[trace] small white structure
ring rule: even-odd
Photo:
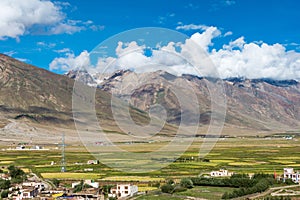
[[[293,182],[298,183],[300,182],[300,173],[297,171],[296,173],[293,168],[284,168],[283,180],[285,181],[287,179],[291,179]]]
[[[38,193],[38,189],[34,187],[28,187],[20,189],[16,194],[13,195],[17,195],[12,197],[12,198],[17,200],[28,199],[32,198],[37,197]]]
[[[99,164],[99,160],[89,160],[88,159],[87,164]]]
[[[86,184],[93,187],[94,188],[99,188],[99,183],[98,182],[94,182],[91,180],[86,180],[85,179],[84,184]],[[74,182],[76,183],[72,183],[72,188],[74,188],[81,183],[79,182]]]
[[[34,150],[39,150],[43,149],[43,147],[36,145],[37,146],[32,146],[31,149]]]
[[[23,145],[19,146],[18,147],[17,145],[16,150],[24,150],[25,148],[25,146]]]
[[[233,173],[232,172],[228,172],[228,170],[222,169],[218,170],[220,171],[214,171],[210,172],[210,176],[213,177],[227,177],[232,175]]]
[[[107,196],[112,197],[124,197],[131,196],[135,195],[138,191],[138,186],[131,184],[117,184],[117,187],[111,189],[111,193]]]
[[[84,171],[86,172],[90,172],[94,170],[93,168],[85,168]]]

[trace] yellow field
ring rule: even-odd
[[[31,171],[27,168],[21,168],[25,173],[29,173]]]
[[[236,166],[243,166],[252,165],[256,165],[257,163],[241,162],[232,162],[227,165]]]
[[[165,179],[163,178],[155,178],[147,176],[119,176],[115,177],[107,177],[100,180],[113,181],[162,181]]]
[[[4,161],[0,161],[0,164],[10,164],[14,162],[15,161],[6,160]]]
[[[296,162],[289,160],[272,160],[270,161],[282,164],[295,164]]]
[[[139,192],[151,191],[156,190],[157,190],[157,187],[148,187],[140,186],[142,187],[139,186],[138,188]]]
[[[62,173],[41,173],[41,175],[43,178],[52,179],[56,178],[59,179],[97,179],[101,178],[101,174],[91,173],[73,173],[66,172]]]

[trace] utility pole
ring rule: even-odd
[[[62,155],[61,166],[61,172],[66,172],[66,168],[65,155],[65,145],[66,147],[65,142],[65,135],[63,132],[62,137],[62,145],[61,143],[62,148],[61,155],[62,153],[61,157]]]

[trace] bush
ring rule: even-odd
[[[113,189],[114,185],[105,185],[101,188],[103,189],[103,193],[105,194],[109,194],[112,187]]]
[[[20,183],[21,182],[26,178],[25,173],[24,171],[12,165],[8,167],[9,173],[10,177],[11,175],[12,181],[12,182],[16,183]]]
[[[187,178],[182,178],[184,179],[181,179],[180,185],[185,188],[189,188],[187,189],[193,188],[193,183],[191,179]]]
[[[56,179],[53,179],[52,182],[55,186],[55,187],[59,187],[60,183],[60,180]]]
[[[167,179],[167,184],[171,185],[175,184],[174,180],[172,179]]]
[[[0,189],[9,189],[11,184],[12,183],[8,180],[0,180]]]
[[[147,184],[152,187],[156,187],[159,188],[160,186],[160,182],[156,182],[152,183]]]
[[[290,185],[296,184],[291,180],[293,179],[286,179],[285,182],[285,184]]]
[[[172,194],[174,192],[175,186],[170,184],[166,184],[161,187],[161,191],[164,193],[168,193]]]
[[[176,193],[177,192],[183,192],[187,190],[188,189],[179,185],[175,186],[174,190],[172,191]]]
[[[8,190],[3,190],[1,193],[1,198],[7,198],[9,193]]]

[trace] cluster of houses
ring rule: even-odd
[[[24,182],[20,184],[17,184],[10,188],[9,189],[9,194],[8,198],[11,199],[18,200],[31,198],[48,199],[86,199],[90,199],[105,200],[104,194],[98,182],[90,180],[85,180],[82,182],[75,182],[71,183],[71,188],[57,188],[54,190],[50,190],[44,182],[34,181],[28,182]],[[111,188],[108,197],[121,198],[132,197],[138,193],[138,186],[131,183],[126,183],[122,184],[117,184],[115,187]],[[284,181],[289,179],[296,183],[300,183],[300,172],[296,171],[292,168],[283,168],[283,174],[281,177],[277,177]],[[212,177],[231,177],[234,173],[229,171],[225,169],[221,169],[217,171],[212,171],[208,174]],[[82,191],[74,193],[74,189],[80,184],[84,184],[90,187],[83,188]],[[10,180],[9,174],[5,173],[0,174],[0,179],[6,180]],[[97,161],[89,161],[90,164],[97,164]]]
[[[230,171],[223,169],[218,170],[220,171],[211,171],[210,174],[211,177],[229,177],[234,174],[232,173],[234,172],[228,172]]]
[[[289,179],[291,180],[295,183],[300,183],[300,172],[298,171],[294,171],[294,169],[292,168],[284,168],[283,170],[283,174],[280,178],[279,176],[276,177],[277,179],[285,181]],[[210,177],[229,177],[233,175],[234,173],[224,169],[221,169],[217,171],[211,171],[210,173]]]
[[[36,199],[86,199],[90,199],[105,200],[104,194],[102,188],[99,183],[92,180],[88,180],[73,182],[70,188],[62,187],[58,187],[54,189],[47,183],[34,176],[28,177],[27,181],[17,184],[12,184],[8,190],[9,191],[8,196],[9,199],[18,200],[35,198]],[[124,184],[118,184],[110,190],[109,197],[121,198],[135,195],[138,191],[138,186],[130,183],[126,183]],[[12,179],[7,172],[2,172],[4,173],[0,173],[0,180],[10,180]],[[79,184],[82,184],[86,187],[82,187],[80,191],[74,192]],[[92,164],[97,164],[98,161],[94,160],[95,161],[88,161]]]
[[[284,181],[288,179],[291,179],[293,182],[298,183],[300,182],[300,175],[299,171],[294,171],[294,169],[292,168],[284,168],[283,178],[283,182]]]
[[[10,148],[6,150],[48,150],[50,149],[45,149],[44,147],[36,145],[29,147],[27,145],[27,147],[24,145],[21,145],[17,146],[14,148]]]
[[[98,182],[94,182],[91,180],[85,180],[83,184],[88,185],[91,187],[85,188],[81,191],[76,193],[72,192],[77,185],[81,184],[81,182],[76,182],[72,183],[72,189],[62,188],[58,188],[51,190],[45,190],[45,185],[41,182],[23,182],[22,184],[18,184],[8,190],[10,191],[8,198],[10,199],[17,200],[37,198],[40,199],[90,199],[101,200],[105,200],[104,194],[100,188]],[[109,197],[121,198],[134,196],[138,191],[138,186],[131,184],[116,184],[118,185],[110,189],[110,194],[108,194],[108,198]]]

